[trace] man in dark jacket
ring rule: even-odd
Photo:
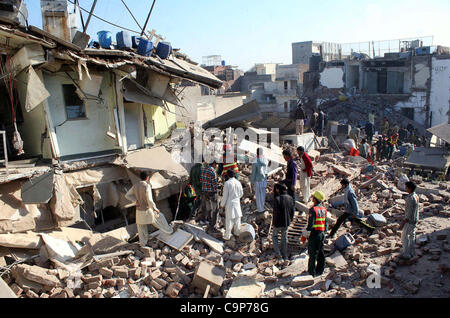
[[[298,168],[294,158],[290,150],[287,150],[283,151],[283,158],[287,161],[287,171],[284,183],[286,185],[288,194],[295,200],[295,193],[296,185],[298,174]]]
[[[324,271],[325,265],[324,243],[326,230],[327,230],[326,220],[327,216],[327,210],[322,205],[322,203],[325,199],[325,194],[318,190],[313,196],[314,206],[309,211],[309,216],[307,230],[310,234],[308,242],[308,252],[309,256],[308,269],[309,274],[314,277],[322,275]]]
[[[282,257],[284,261],[288,261],[287,244],[288,244],[287,235],[288,229],[293,219],[295,211],[295,205],[293,200],[291,196],[287,194],[287,189],[285,185],[281,184],[276,184],[274,188],[274,196],[273,219],[273,242],[275,254],[280,258]],[[281,252],[280,254],[279,241],[278,236],[281,232]]]

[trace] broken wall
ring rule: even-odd
[[[50,91],[51,95],[48,101],[51,116],[56,133],[61,157],[85,154],[92,154],[107,151],[121,150],[119,146],[115,144],[115,141],[106,135],[110,128],[115,126],[113,112],[116,107],[116,101],[114,89],[114,85],[111,80],[111,73],[107,72],[104,76],[100,91],[100,99],[89,98],[89,100],[84,100],[86,115],[86,119],[67,120],[62,84],[74,85],[73,81],[64,73],[59,73],[52,75],[45,73],[44,78],[46,88]],[[78,79],[78,74],[72,73],[69,75],[74,79]]]
[[[426,112],[425,108],[426,104],[427,94],[426,92],[414,92],[407,101],[403,101],[399,102],[395,105],[395,109],[400,110],[403,108],[413,108],[414,110],[414,120],[422,125],[425,125],[426,119]]]
[[[146,128],[147,131],[144,136],[145,144],[148,145],[153,145],[157,141],[167,137],[171,133],[172,129],[176,126],[176,106],[173,104],[167,102],[168,111],[161,107],[152,105],[143,105],[144,112],[145,114],[146,124],[144,124],[144,131]]]
[[[449,122],[449,115],[450,107],[449,103],[450,99],[450,56],[441,57],[433,57],[432,62],[431,87],[430,108],[432,118],[432,122],[431,127],[444,123]]]
[[[22,196],[21,187],[25,181],[15,181],[5,184],[0,185],[0,234],[11,233],[17,233],[29,231],[37,231],[49,229],[53,227],[53,222],[51,213],[47,206],[42,204],[24,204],[22,201]]]
[[[344,82],[344,69],[341,67],[331,67],[329,68],[325,68],[323,72],[320,75],[320,84],[325,87],[332,89],[337,89],[344,88],[345,83]]]

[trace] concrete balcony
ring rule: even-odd
[[[298,95],[298,93],[296,89],[288,89],[286,90],[275,90],[271,92],[274,96],[295,97],[299,96]]]

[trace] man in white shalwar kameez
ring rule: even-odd
[[[242,213],[240,201],[243,196],[243,189],[241,184],[235,177],[235,173],[232,169],[227,172],[228,180],[224,186],[224,191],[222,200],[220,205],[225,208],[225,219],[226,231],[223,240],[230,240],[232,230],[234,235],[239,236],[240,234],[241,221]]]
[[[140,176],[141,180],[140,182],[135,184],[126,195],[127,199],[132,202],[136,202],[136,222],[139,236],[139,240],[141,247],[145,247],[147,245],[149,236],[148,233],[148,225],[150,224],[158,228],[161,232],[169,235],[173,233],[173,229],[167,222],[165,217],[158,209],[153,201],[152,190],[149,182],[150,178],[148,172],[142,172]]]

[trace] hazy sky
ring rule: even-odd
[[[247,70],[256,63],[273,62],[290,64],[292,60],[291,43],[310,40],[343,43],[378,40],[386,40],[434,35],[434,45],[450,46],[450,0],[370,0],[324,0],[314,1],[291,0],[157,0],[149,25],[149,29],[155,29],[176,47],[180,48],[193,59],[201,63],[203,55],[220,55],[229,64],[239,66],[242,70]],[[120,0],[98,0],[95,14],[112,22],[136,30],[140,30]],[[124,0],[143,26],[153,0]],[[25,0],[28,6],[30,24],[41,27],[42,23],[39,0]],[[93,18],[88,30],[89,35],[96,37],[96,31],[105,30],[116,32],[120,30]],[[80,0],[81,7],[89,8],[94,0]]]

